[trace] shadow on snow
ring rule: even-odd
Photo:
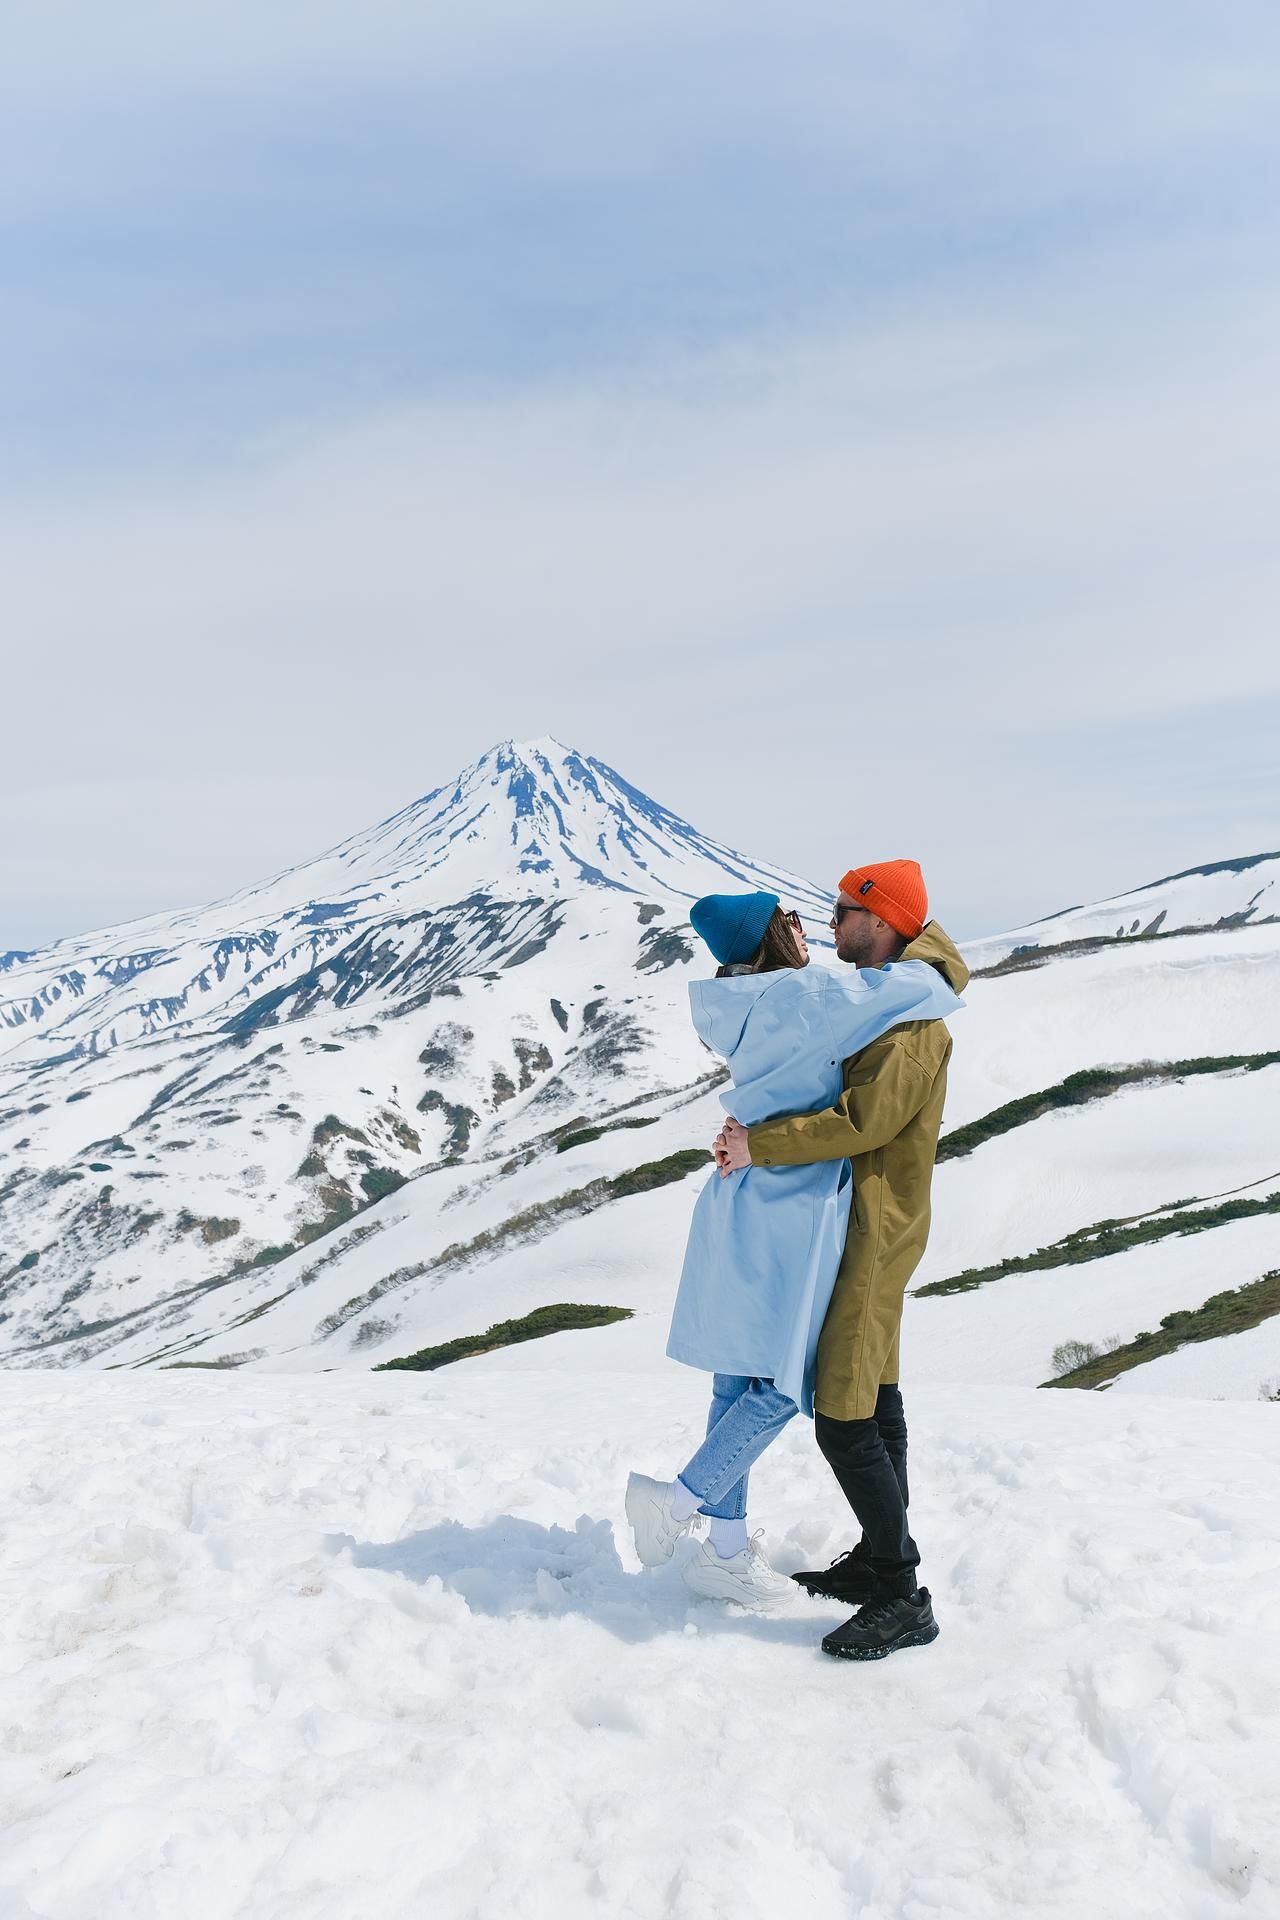
[[[680,1553],[669,1567],[633,1573],[624,1569],[618,1555],[610,1521],[581,1516],[573,1530],[544,1526],[511,1516],[500,1516],[482,1527],[447,1522],[390,1543],[358,1542],[348,1535],[331,1538],[332,1547],[349,1551],[353,1565],[400,1576],[421,1584],[437,1578],[445,1588],[460,1595],[473,1614],[499,1618],[526,1615],[587,1617],[623,1641],[636,1642],[687,1629],[764,1639],[776,1645],[816,1646],[833,1621],[801,1596],[792,1612],[780,1616],[759,1616],[690,1594],[680,1578]]]

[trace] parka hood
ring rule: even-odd
[[[787,975],[785,970],[756,974],[733,975],[690,983],[690,999],[693,1024],[700,1039],[724,1059],[731,1059],[741,1040],[748,1017],[762,996]]]
[[[938,922],[930,921],[916,939],[908,944],[900,957],[901,961],[918,960],[934,965],[955,993],[961,993],[970,980],[970,971],[955,945]]]

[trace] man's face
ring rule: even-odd
[[[879,930],[883,923],[865,908],[849,900],[848,896],[842,893],[837,896],[836,908],[832,922],[836,951],[840,960],[859,967],[875,965]]]

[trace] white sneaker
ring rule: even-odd
[[[692,1591],[702,1596],[732,1601],[745,1608],[759,1612],[778,1611],[792,1604],[798,1591],[795,1582],[773,1570],[759,1544],[757,1534],[744,1550],[728,1558],[721,1559],[709,1540],[700,1544],[689,1557],[682,1568],[683,1579]]]
[[[672,1511],[673,1483],[661,1481],[633,1472],[628,1479],[625,1498],[625,1512],[633,1531],[636,1554],[645,1567],[655,1567],[670,1561],[677,1541],[692,1528],[697,1512],[682,1520],[677,1519]]]

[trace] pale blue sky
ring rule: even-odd
[[[0,948],[227,892],[390,811],[502,737],[552,732],[605,759],[708,831],[823,878],[855,858],[918,852],[946,918],[973,934],[1192,864],[1280,843],[1276,668],[1280,17],[1271,5],[833,5],[519,9],[480,2],[461,20],[425,4],[41,4],[10,17],[0,89],[0,554],[7,583]]]

